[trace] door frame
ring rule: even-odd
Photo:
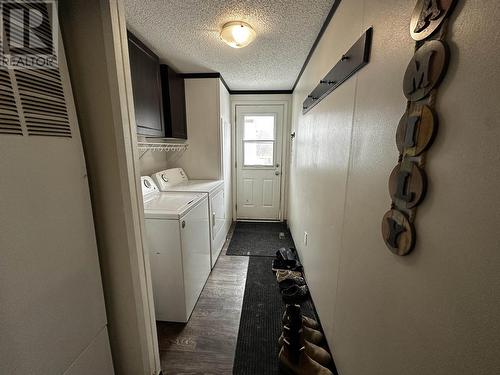
[[[128,374],[150,374],[159,375],[161,371],[149,260],[145,239],[143,198],[140,185],[139,154],[138,150],[129,61],[124,3],[119,0],[75,0],[59,5],[62,34],[67,39],[66,47],[73,94],[77,103],[79,122],[88,170],[103,284],[114,368],[117,373]],[[88,54],[79,53],[83,46],[87,48],[95,58],[89,59]],[[90,18],[93,26],[89,29],[81,26],[88,23]],[[134,345],[122,345],[129,341]],[[116,236],[124,232],[126,236]]]
[[[282,171],[280,193],[280,198],[279,221],[283,221],[287,219],[288,185],[289,177],[290,135],[291,123],[290,125],[291,114],[292,94],[250,94],[248,95],[231,95],[231,118],[233,119],[232,130],[232,139],[231,162],[234,173],[232,173],[233,211],[233,217],[237,220],[236,206],[237,200],[237,173],[236,162],[237,158],[236,151],[237,142],[236,135],[237,119],[236,106],[283,106],[283,124],[281,144],[281,159]]]

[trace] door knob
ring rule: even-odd
[[[278,176],[281,174],[279,171],[275,171],[275,175]]]

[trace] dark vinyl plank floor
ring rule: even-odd
[[[239,326],[249,258],[243,257],[227,256],[226,251],[233,232],[232,228],[219,258],[202,292],[193,312],[189,322],[185,324],[158,322],[157,327],[161,363],[164,375],[177,374],[232,374]]]

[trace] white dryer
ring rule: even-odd
[[[141,177],[144,205],[146,237],[149,250],[156,319],[162,321],[187,322],[191,314],[211,271],[208,205],[207,193],[191,193],[177,192],[161,193],[158,188],[150,177]]]
[[[225,233],[226,212],[225,208],[224,187],[224,180],[190,180],[182,168],[172,168],[155,173],[152,177],[161,191],[166,192],[195,192],[208,194],[209,208],[210,233],[211,245],[211,266],[214,267],[225,241],[227,233]]]

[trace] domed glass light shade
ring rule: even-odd
[[[255,38],[256,34],[252,27],[248,24],[244,22],[240,21],[233,21],[225,24],[222,28],[220,35],[221,39],[230,46],[234,48],[242,48],[250,44]]]

